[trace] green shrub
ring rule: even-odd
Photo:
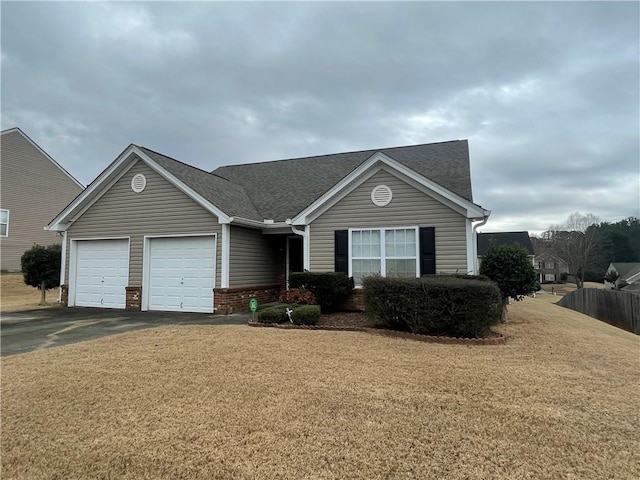
[[[294,324],[299,325],[315,325],[318,323],[321,313],[320,306],[316,305],[303,305],[294,309],[292,315],[292,319]]]
[[[292,309],[296,306],[288,304],[280,304],[268,307],[258,312],[258,321],[262,323],[278,323],[282,321],[288,321],[288,317],[286,313],[287,308]]]
[[[312,292],[315,296],[316,301],[320,306],[323,312],[335,311],[341,302],[348,297],[354,287],[353,279],[348,277],[342,272],[297,272],[291,274],[289,279],[290,287],[295,288],[303,287]]]
[[[303,288],[291,288],[291,289],[282,291],[279,296],[278,301],[285,303],[292,303],[300,305],[313,305],[317,304],[314,294],[310,291],[302,287]]]
[[[448,335],[458,337],[480,337],[487,334],[490,326],[497,324],[501,320],[502,308],[502,300],[500,291],[496,284],[487,280],[458,278],[446,275],[436,275],[413,279],[384,278],[377,276],[368,277],[363,280],[365,311],[369,317],[382,323],[389,328],[410,331],[414,333],[433,335]]]

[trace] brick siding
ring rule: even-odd
[[[235,287],[233,288],[220,288],[214,289],[214,313],[225,315],[238,312],[244,312],[249,311],[249,299],[256,298],[260,304],[276,302],[280,291],[280,285],[267,285],[265,286]]]

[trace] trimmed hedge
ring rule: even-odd
[[[320,306],[316,305],[303,305],[298,307],[293,310],[292,317],[293,323],[297,325],[317,325],[320,318],[321,312]]]
[[[262,323],[278,323],[282,321],[288,320],[286,313],[287,308],[294,309],[296,305],[284,304],[268,307],[258,312],[258,321]]]
[[[495,283],[484,279],[471,279],[445,275],[436,275],[413,279],[368,277],[363,280],[365,311],[369,317],[383,323],[388,328],[407,331],[419,334],[477,338],[484,336],[488,333],[489,327],[500,322],[503,309],[501,292]]]
[[[353,279],[348,277],[344,272],[297,272],[290,275],[289,283],[291,288],[304,288],[312,292],[315,296],[316,302],[320,305],[322,312],[329,312],[334,311],[342,301],[348,297],[354,287]]]

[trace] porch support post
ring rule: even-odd
[[[61,260],[60,281],[60,285],[58,301],[60,303],[62,303],[62,299],[63,295],[62,286],[66,284],[65,282],[66,270],[67,245],[67,231],[65,230],[62,234],[62,245]]]
[[[222,227],[221,232],[221,275],[220,284],[221,288],[229,288],[230,268],[229,270],[230,258],[230,224],[226,223],[222,223],[221,226]]]

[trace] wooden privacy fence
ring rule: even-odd
[[[585,314],[640,336],[640,295],[635,293],[591,288],[582,288],[566,295],[557,303],[562,306]]]

